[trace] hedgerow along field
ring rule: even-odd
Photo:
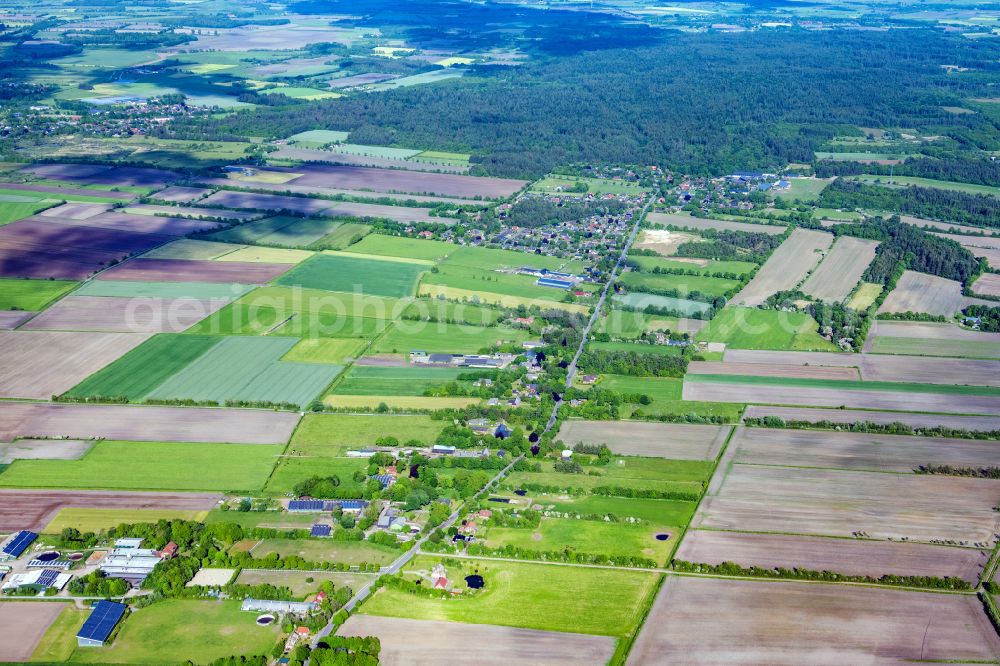
[[[126,490],[254,492],[261,490],[284,446],[278,445],[213,444],[173,442],[134,442],[103,440],[95,443],[89,452],[77,460],[16,460],[0,476],[0,488],[48,488]]]
[[[418,277],[427,268],[421,265],[351,257],[345,254],[320,254],[304,262],[275,281],[280,285],[346,292],[358,291],[362,293],[393,297],[413,296]]]

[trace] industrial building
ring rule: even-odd
[[[95,605],[90,615],[81,628],[77,635],[78,647],[100,647],[106,644],[111,635],[127,610],[127,606],[123,604],[106,600],[102,600]]]

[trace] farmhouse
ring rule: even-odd
[[[100,647],[106,644],[127,610],[127,606],[123,604],[105,600],[101,600],[94,607],[90,615],[81,628],[77,635],[78,647]]]

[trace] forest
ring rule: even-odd
[[[1000,199],[989,195],[971,194],[949,190],[913,186],[892,188],[838,179],[822,192],[819,202],[822,207],[854,210],[858,208],[873,211],[892,211],[919,217],[950,222],[960,225],[983,227],[1000,227]]]

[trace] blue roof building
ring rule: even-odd
[[[128,606],[120,603],[102,600],[95,605],[90,615],[77,635],[78,647],[101,647],[107,642],[116,626],[121,620]]]
[[[322,525],[318,524],[311,527],[310,536],[313,537],[330,537],[332,534],[332,527],[329,525]]]
[[[38,537],[36,533],[28,531],[21,531],[11,536],[0,551],[0,561],[15,559],[21,556],[24,552]]]
[[[288,512],[322,512],[324,509],[324,502],[321,500],[290,500],[288,507]]]
[[[570,289],[574,283],[568,280],[555,279],[551,278],[540,278],[536,281],[536,285],[564,289]]]

